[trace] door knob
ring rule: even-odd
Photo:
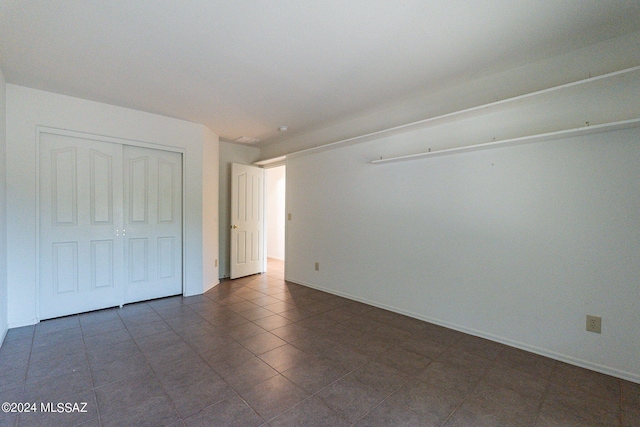
[[[236,229],[239,227],[236,225],[232,225],[231,227],[232,229]]]

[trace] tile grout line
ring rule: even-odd
[[[149,362],[146,356],[133,336],[132,337],[136,345],[143,355],[153,373],[155,378],[160,385],[165,396],[168,400],[171,406],[181,423],[184,424],[184,420],[180,413],[177,409],[166,388],[158,376],[157,372]],[[150,306],[154,313],[156,313],[169,328],[180,337],[181,340],[191,347],[190,343],[186,342],[182,337],[171,325],[172,324],[167,323],[165,318],[163,318],[153,306]],[[167,366],[171,364],[167,364],[162,366]],[[200,355],[196,351],[196,354]]]
[[[102,427],[102,417],[100,409],[98,404],[96,392],[95,393],[96,386],[93,374],[89,360],[87,344],[86,344],[83,325],[78,315],[78,321],[80,325],[82,340],[84,349],[84,353],[91,382],[92,387],[91,390],[96,407],[96,411],[98,416],[98,424]]]
[[[499,356],[501,354],[506,350],[503,348],[495,359],[492,360],[490,364],[479,378],[474,386],[465,396],[461,401],[449,414],[445,419],[439,427],[444,427],[449,420],[467,400],[472,393],[479,387],[482,381],[487,375],[490,370],[494,367]]]
[[[215,405],[220,403],[228,399],[228,398],[213,403],[200,410],[193,414],[190,414],[183,418],[175,406],[164,385],[157,376],[156,372],[151,365],[147,361],[156,378],[160,384],[173,409],[178,416],[179,420],[184,424],[185,419],[194,416],[208,408]],[[177,331],[160,316],[163,322],[175,333],[179,336],[181,340],[187,344],[198,356],[207,366],[210,366],[204,358],[197,351],[192,344],[187,341],[183,339],[182,335]],[[220,375],[216,371],[216,373],[234,393],[244,401],[237,391]],[[152,307],[151,308],[154,312],[159,315],[157,311]],[[139,348],[146,361],[146,357],[140,348]],[[207,323],[212,324],[209,322],[203,318]],[[214,371],[216,370],[212,367],[211,367]],[[135,344],[139,347],[137,343]],[[166,366],[171,365],[167,364]]]
[[[183,339],[182,335],[162,318],[162,321],[187,344],[198,356],[205,364],[213,369],[220,378],[238,398],[242,400],[258,417],[265,422],[260,426],[268,424],[267,422],[242,396],[232,385],[228,383],[226,379],[215,370],[215,368],[208,363],[191,343]],[[196,415],[215,405],[216,405],[229,399],[229,397],[213,403],[192,414],[190,414],[183,418],[178,411],[166,390],[164,385],[157,377],[155,370],[150,366],[163,390],[170,402],[178,417],[183,424],[186,419]],[[204,321],[217,329],[218,328],[206,319],[203,318]],[[152,306],[151,308],[154,312],[158,313]],[[230,338],[239,343],[238,341],[230,337]],[[226,332],[224,336],[228,336]],[[243,299],[242,297],[237,297]],[[199,314],[194,312],[195,314]]]
[[[232,385],[228,383],[226,379],[216,371],[217,374],[238,397],[238,398],[242,400],[242,401],[256,416],[262,420],[263,420],[263,423],[259,426],[268,426],[268,421],[257,412],[255,408],[248,403],[245,399]],[[230,338],[249,351],[256,357],[259,357],[256,355],[247,348],[244,346],[237,340],[235,338],[229,337]],[[259,384],[255,384],[250,388],[252,388],[270,379],[275,377],[277,375],[274,375],[274,376],[267,379],[258,383]],[[237,298],[241,298],[245,301],[251,302],[237,295],[233,295]],[[245,318],[249,324],[250,323],[255,324],[254,322],[250,320]],[[210,405],[205,408],[204,408],[200,411],[198,413],[203,411],[207,408],[208,408],[214,405]],[[232,310],[235,314],[239,315],[244,318],[242,315]],[[280,372],[276,370],[280,376],[281,374]],[[209,367],[210,365],[205,361]],[[244,288],[246,285],[241,286]],[[215,371],[214,367],[211,368]],[[226,333],[224,335],[228,336]],[[232,305],[234,304],[229,304]],[[271,331],[266,331],[269,332]]]
[[[379,402],[366,413],[355,422],[352,424],[355,425],[363,419],[386,401],[395,393],[400,389],[416,378],[419,374],[425,370],[433,363],[434,359],[428,358],[431,360],[425,368],[414,374],[408,376],[409,378],[407,381],[400,385],[395,388]],[[428,421],[423,417],[401,404],[396,402],[392,403],[395,404],[405,409],[415,415],[419,418],[423,420]],[[359,381],[356,378],[355,381]]]
[[[337,379],[326,385],[319,390],[314,393],[309,393],[287,378],[284,374],[286,371],[280,371],[271,365],[267,362],[264,362],[270,367],[278,372],[278,375],[282,376],[282,377],[304,393],[309,395],[305,399],[290,407],[268,420],[266,420],[266,424],[278,417],[298,406],[307,401],[311,399],[316,399],[316,395],[320,393],[323,390],[329,387],[333,384],[339,381],[352,373],[356,370],[362,366],[359,366],[353,370],[347,372],[343,375]],[[330,410],[334,414],[349,424],[349,421],[345,419],[339,414],[334,410],[326,405],[320,400],[321,404]],[[316,355],[311,354],[301,349],[297,349],[308,355],[313,359],[317,359]],[[282,338],[287,344],[282,345],[290,345],[297,348],[292,342]],[[299,319],[301,320],[294,321],[290,324],[296,324],[306,319]],[[292,369],[298,366],[308,362],[306,361],[298,365],[290,367],[289,369]],[[313,317],[322,313],[316,313],[309,317]],[[277,312],[273,314],[279,315]],[[315,333],[311,329],[310,332]],[[256,385],[256,386],[264,382],[264,381]],[[267,296],[271,296],[266,294],[265,294]],[[251,322],[256,324],[253,321]],[[326,310],[329,311],[331,310]],[[266,331],[269,332],[271,331]],[[341,344],[336,344],[339,345]],[[264,380],[267,381],[269,380]]]
[[[623,427],[624,419],[624,399],[623,394],[622,380],[618,378],[617,380],[618,384],[619,392],[619,425]]]
[[[21,384],[22,390],[22,396],[26,391],[26,386],[29,372],[31,368],[31,362],[33,350],[35,343],[35,335],[37,323],[33,330],[31,339],[32,339],[28,357],[27,368],[24,375],[24,380],[22,386]],[[20,423],[20,419],[22,414],[18,413],[14,420],[14,426],[19,427]]]
[[[170,404],[174,412],[177,416],[181,423],[183,420],[173,402],[167,392],[164,385],[158,377],[156,372],[143,351],[138,342],[133,336],[127,325],[124,318],[122,318],[120,311],[123,308],[116,308],[119,319],[123,322],[125,328],[131,337],[138,350],[143,357],[148,367],[151,371],[156,381],[160,384],[164,397],[166,397]],[[159,315],[153,307],[149,305],[147,301],[141,302],[148,306],[154,313]],[[160,316],[162,322],[166,324],[171,330],[175,332],[175,330]],[[157,333],[159,334],[163,332]],[[97,401],[97,394],[96,399]]]
[[[543,393],[540,403],[540,408],[536,417],[534,421],[534,425],[536,425],[541,416],[542,408],[547,399],[547,397],[550,391],[552,380],[554,374],[558,368],[558,364],[555,363],[545,383],[545,387]]]

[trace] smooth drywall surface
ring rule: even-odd
[[[7,232],[6,223],[6,160],[6,83],[1,69],[0,72],[0,345],[1,345],[7,331],[8,320],[7,315],[8,308],[7,303],[7,265],[6,232]]]
[[[184,284],[184,295],[201,294],[208,284],[204,282],[203,247],[212,243],[205,241],[210,236],[203,233],[203,216],[203,192],[205,187],[214,192],[210,183],[203,182],[203,164],[213,164],[216,160],[213,149],[203,150],[205,136],[201,125],[175,119],[8,84],[7,89],[7,185],[8,313],[9,327],[19,326],[36,322],[38,318],[36,303],[37,299],[37,179],[36,156],[37,139],[36,128],[40,126],[69,130],[119,139],[152,144],[158,148],[171,147],[183,150],[184,178]]]
[[[349,121],[328,123],[309,133],[295,134],[281,142],[268,145],[261,150],[261,159],[274,158],[304,149],[318,146],[369,133],[372,129],[381,130],[477,106],[624,69],[640,65],[640,32],[634,32],[561,55],[494,74],[487,70],[470,69],[467,83],[454,86],[436,87],[426,84],[424,92],[418,92],[412,97],[400,101],[397,105],[380,109],[372,105],[372,110],[363,112],[362,116],[354,118]],[[550,127],[548,121],[540,121],[535,115],[525,111],[525,117],[530,119],[526,124],[533,134],[561,129]],[[585,121],[597,122],[587,107],[592,104],[579,105],[587,111],[583,120],[576,125],[583,126]],[[557,117],[567,128],[573,126],[561,117]],[[492,132],[502,133],[500,126],[492,128]],[[475,138],[475,143],[482,142],[481,138]],[[500,123],[507,124],[507,120]]]
[[[373,304],[640,383],[640,329],[637,322],[640,303],[640,166],[640,128],[634,128],[567,139],[382,165],[369,164],[391,145],[401,145],[405,135],[287,159],[287,212],[293,215],[287,226],[287,279]],[[585,331],[585,315],[602,316],[602,335]]]
[[[271,168],[265,170],[266,191],[265,193],[266,207],[266,243],[267,248],[266,253],[268,258],[272,258],[284,260],[285,252],[285,216],[286,166],[280,166],[279,167]]]
[[[203,275],[204,291],[206,291],[219,283],[219,272],[218,263],[219,259],[218,248],[219,233],[218,214],[218,207],[219,199],[218,195],[219,179],[219,143],[218,136],[211,132],[208,128],[204,128],[203,163],[202,169],[203,171],[203,235],[207,237],[203,239]]]
[[[259,149],[221,141],[220,143],[219,196],[219,246],[220,268],[219,272],[220,278],[229,277],[230,273],[230,262],[229,258],[230,250],[230,232],[231,200],[231,164],[236,163],[249,165],[258,160],[260,153]]]

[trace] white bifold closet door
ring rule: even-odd
[[[124,146],[124,193],[125,267],[127,274],[125,292],[125,303],[133,302],[173,295],[182,294],[182,163],[181,154],[177,153],[130,146]]]
[[[45,319],[182,293],[182,155],[178,153],[100,141],[52,133],[40,133],[40,198],[39,202],[40,222],[40,252],[39,319]]]

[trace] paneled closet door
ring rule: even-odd
[[[123,204],[122,183],[122,145],[114,144],[64,135],[40,133],[40,156],[39,197],[40,227],[40,256],[39,260],[40,276],[40,320],[118,305],[122,303],[124,276],[122,255],[123,251],[123,240],[121,236]]]
[[[125,268],[127,272],[125,291],[125,303],[182,294],[182,154],[132,146],[124,146],[124,210],[125,248]]]

